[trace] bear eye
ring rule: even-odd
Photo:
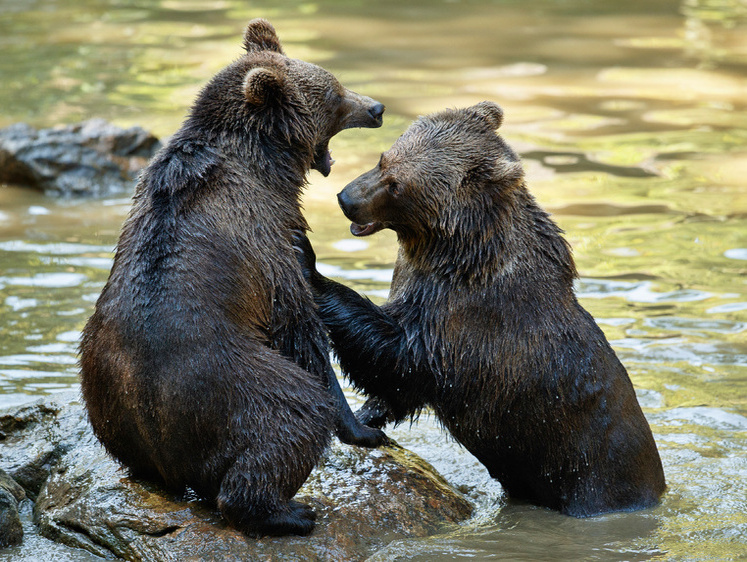
[[[326,93],[325,99],[327,103],[337,104],[341,103],[343,99],[343,95],[336,91],[331,90]]]
[[[391,182],[390,182],[387,189],[388,189],[389,194],[393,196],[399,196],[402,190],[401,185],[394,181],[393,181]]]

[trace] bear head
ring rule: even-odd
[[[523,170],[517,154],[494,132],[502,124],[503,112],[498,105],[486,101],[465,109],[447,110],[420,118],[411,125],[387,152],[382,154],[377,166],[348,184],[337,198],[346,217],[352,221],[351,231],[354,236],[367,236],[385,227],[394,230],[401,240],[428,237],[449,237],[460,231],[488,228],[485,218],[490,216],[489,210],[497,206],[513,188],[523,184]]]
[[[250,21],[245,31],[243,45],[246,53],[214,77],[201,92],[189,118],[203,134],[231,135],[246,138],[259,133],[264,147],[278,141],[280,150],[289,148],[303,153],[308,166],[328,176],[333,162],[328,147],[329,140],[341,130],[357,127],[375,128],[381,126],[385,107],[377,101],[347,89],[329,72],[316,65],[286,56],[273,26],[263,18]]]

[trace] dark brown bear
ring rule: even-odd
[[[666,486],[658,451],[626,371],[592,318],[577,302],[572,285],[576,272],[570,249],[560,230],[528,192],[518,157],[494,131],[502,122],[502,111],[496,104],[485,102],[466,109],[446,111],[417,120],[381,158],[377,166],[348,185],[338,196],[343,212],[352,221],[351,232],[360,237],[388,227],[397,233],[400,245],[389,301],[379,308],[353,291],[317,274],[309,241],[299,236],[305,269],[343,369],[357,386],[371,397],[363,411],[366,422],[402,421],[429,405],[450,433],[485,465],[510,496],[580,517],[613,511],[638,509],[655,505]]]
[[[292,232],[308,229],[299,207],[300,190],[311,167],[326,175],[330,172],[329,139],[344,128],[381,126],[383,105],[349,90],[321,67],[285,57],[273,27],[265,20],[253,20],[244,35],[245,54],[214,77],[198,97],[184,125],[145,170],[136,189],[133,208],[123,228],[109,280],[84,331],[81,348],[82,390],[94,432],[111,454],[139,477],[159,480],[177,491],[187,487],[216,502],[228,523],[249,534],[305,534],[312,531],[314,514],[308,507],[291,500],[327,446],[333,429],[344,441],[373,446],[385,439],[381,430],[363,427],[353,417],[330,367],[327,337],[292,247]]]

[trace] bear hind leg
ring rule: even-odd
[[[316,514],[310,506],[296,501],[275,501],[270,504],[247,504],[232,498],[226,498],[219,496],[218,505],[222,515],[231,526],[251,537],[297,535],[304,536],[310,534],[315,526]]]
[[[290,499],[309,474],[304,474],[297,486],[290,485],[285,475],[277,474],[277,467],[263,465],[249,460],[250,455],[246,454],[228,470],[223,479],[217,499],[218,507],[226,521],[233,527],[250,536],[308,535],[314,528],[316,515],[310,506]]]

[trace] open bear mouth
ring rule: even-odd
[[[354,236],[359,237],[368,236],[377,232],[383,228],[382,224],[378,222],[373,222],[363,225],[361,225],[356,223],[352,223],[350,227],[350,231]]]
[[[331,167],[335,163],[328,148],[328,143],[324,143],[317,146],[314,153],[314,158],[312,168],[320,172],[323,176],[327,177],[331,171]]]

